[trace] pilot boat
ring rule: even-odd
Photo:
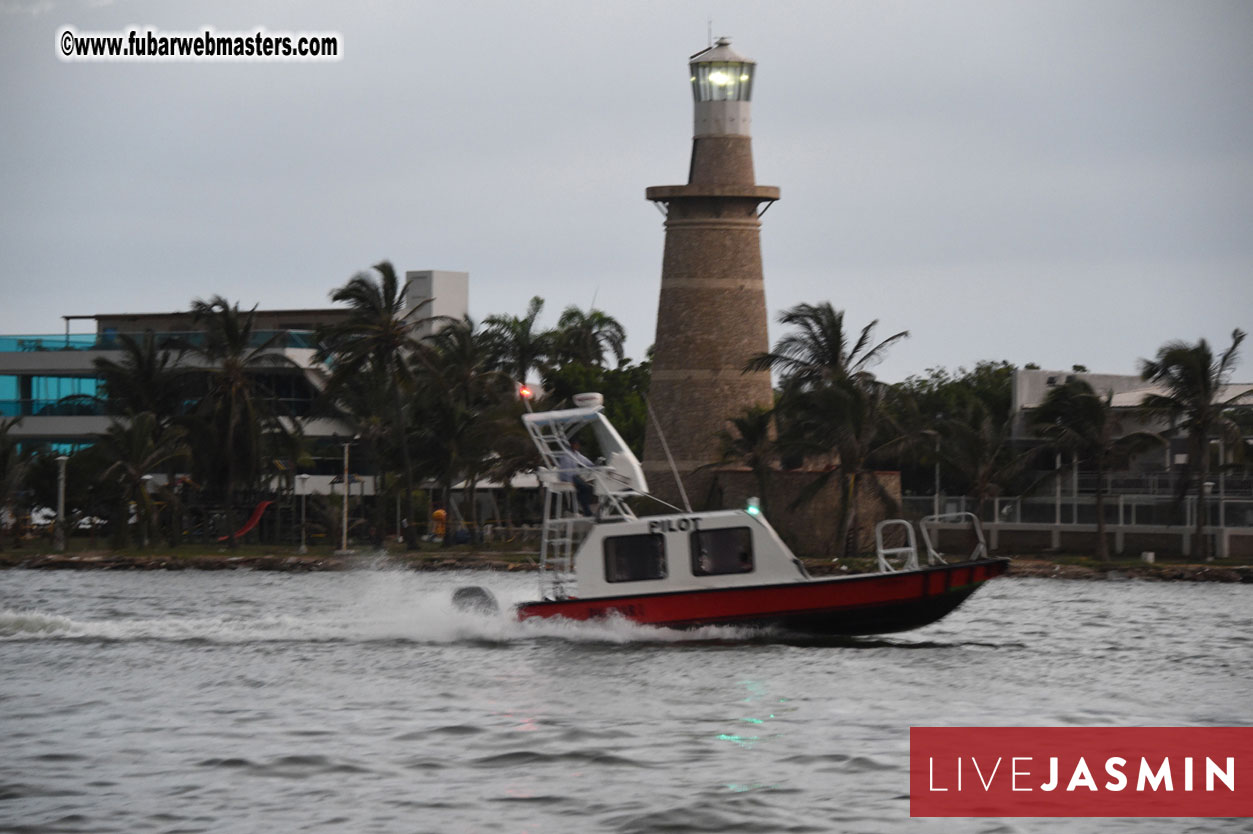
[[[651,498],[640,463],[604,414],[602,398],[596,394],[578,396],[575,408],[524,414],[522,419],[544,462],[538,473],[545,494],[540,561],[540,599],[516,606],[518,620],[561,617],[578,621],[616,616],[655,627],[686,628],[714,625],[761,627],[814,635],[867,635],[902,631],[931,624],[955,609],[988,580],[1007,571],[1008,559],[988,557],[977,519],[970,515],[977,543],[969,557],[953,562],[934,548],[930,532],[938,525],[962,520],[937,516],[925,518],[920,526],[926,546],[927,564],[920,563],[912,524],[898,519],[881,522],[876,529],[878,572],[812,577],[751,500],[743,509],[691,512]],[[576,469],[570,440],[590,431],[602,456],[591,466],[585,457]],[[597,508],[593,516],[580,514],[574,475],[594,490]],[[667,510],[655,515],[636,515],[649,497]],[[886,548],[882,541],[895,526],[904,545]]]

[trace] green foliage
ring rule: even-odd
[[[754,356],[745,370],[779,372],[782,392],[774,409],[779,419],[779,447],[784,456],[806,458],[821,467],[818,474],[797,500],[810,500],[835,477],[840,488],[841,516],[837,531],[837,556],[850,553],[850,540],[855,537],[858,490],[874,495],[891,508],[894,502],[875,475],[872,461],[909,439],[886,406],[890,388],[876,380],[869,368],[880,360],[888,347],[909,335],[904,330],[876,344],[872,335],[877,322],[870,322],[852,342],[844,328],[844,312],[834,310],[829,303],[801,304],[782,313],[778,321],[793,328],[780,339],[771,352]]]
[[[318,330],[318,358],[328,363],[331,371],[324,397],[336,414],[352,423],[374,461],[399,458],[406,518],[414,518],[414,470],[412,444],[408,429],[413,418],[413,395],[417,381],[407,358],[419,348],[418,327],[433,320],[421,317],[426,303],[406,308],[407,283],[402,285],[390,261],[381,261],[371,271],[358,273],[331,294],[332,301],[348,304],[349,316],[340,323]],[[405,544],[411,549],[417,546],[412,536]],[[381,514],[376,520],[376,529],[382,529]]]
[[[121,415],[133,415],[145,412],[152,413],[160,425],[166,425],[185,412],[189,378],[186,369],[179,367],[179,361],[184,351],[185,345],[176,352],[158,346],[154,332],[148,330],[139,341],[128,334],[118,334],[117,341],[122,354],[120,362],[103,356],[94,360],[94,365],[102,380],[102,395],[113,413]]]
[[[97,445],[101,454],[112,462],[101,474],[100,481],[106,483],[112,480],[121,486],[120,503],[115,505],[114,520],[114,535],[117,542],[125,547],[129,502],[135,505],[145,546],[154,515],[154,501],[147,482],[152,473],[160,471],[167,463],[184,461],[192,452],[186,441],[186,432],[179,426],[160,427],[154,415],[146,411],[123,423],[114,421]]]
[[[584,312],[572,304],[564,310],[559,320],[552,347],[557,361],[561,364],[580,364],[604,367],[606,351],[611,352],[620,365],[624,359],[623,348],[627,332],[616,319],[602,311],[594,309]]]
[[[515,385],[508,375],[494,367],[493,340],[486,331],[479,330],[469,317],[449,323],[417,346],[411,361],[416,388],[414,432],[420,465],[442,484],[446,499],[458,478],[465,478],[467,499],[474,495],[474,486],[489,471],[494,443],[501,434],[503,421],[518,418]],[[471,521],[477,530],[476,501],[466,500],[471,512]],[[454,529],[449,524],[444,543],[451,543]]]
[[[558,338],[558,332],[537,330],[537,322],[545,301],[536,295],[529,302],[526,315],[520,317],[504,315],[489,316],[485,322],[495,364],[519,384],[526,383],[532,370],[543,375],[548,368],[547,361],[553,354]]]
[[[909,395],[916,404],[917,410],[924,420],[934,423],[969,411],[977,401],[993,420],[1004,422],[1012,412],[1012,386],[1015,367],[1007,361],[979,361],[970,371],[963,367],[951,372],[943,368],[929,368],[925,376],[910,376],[897,387]]]
[[[577,393],[598,392],[604,396],[605,414],[627,444],[637,456],[642,458],[645,433],[648,419],[646,401],[651,375],[651,362],[646,362],[636,365],[628,359],[611,369],[600,366],[574,362],[550,369],[543,379],[550,402],[567,405]]]
[[[1092,466],[1097,476],[1096,513],[1098,530],[1097,555],[1101,561],[1108,561],[1108,544],[1105,537],[1104,501],[1104,474],[1117,466],[1125,465],[1130,454],[1161,438],[1141,432],[1124,434],[1120,414],[1112,407],[1112,393],[1101,398],[1086,381],[1077,379],[1051,389],[1045,400],[1033,415],[1033,427],[1056,448],[1068,454],[1074,467],[1085,461]]]
[[[1141,375],[1144,380],[1161,386],[1164,393],[1146,395],[1141,410],[1151,419],[1166,419],[1172,430],[1178,429],[1186,434],[1189,448],[1188,461],[1180,481],[1181,491],[1192,486],[1198,506],[1194,539],[1195,553],[1209,559],[1209,541],[1203,534],[1206,498],[1204,485],[1210,479],[1210,438],[1225,437],[1231,445],[1240,446],[1238,426],[1229,418],[1228,411],[1248,400],[1253,391],[1229,396],[1225,389],[1235,368],[1239,347],[1247,334],[1237,328],[1233,332],[1231,346],[1216,358],[1204,338],[1194,345],[1174,340],[1160,348],[1154,360],[1140,360]]]

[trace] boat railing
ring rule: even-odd
[[[975,536],[975,545],[965,560],[975,560],[986,558],[988,554],[981,522],[975,514],[970,512],[930,514],[919,521],[919,526],[926,549],[929,564],[948,564],[944,554],[938,550],[931,534],[941,524],[956,524],[967,521]]]
[[[544,463],[537,471],[544,493],[544,518],[541,536],[540,573],[541,594],[549,598],[567,597],[575,587],[574,559],[579,547],[595,524],[635,519],[635,515],[628,503],[629,498],[640,495],[647,488],[638,461],[603,415],[603,405],[595,404],[571,409],[529,413],[523,416],[523,422]],[[574,449],[573,440],[578,433],[585,430],[596,436],[598,448],[608,456],[593,464]],[[579,499],[581,483],[590,487],[597,506],[594,515],[586,515]]]
[[[618,484],[611,470],[603,467],[586,467],[578,471],[592,487],[597,501],[595,515],[582,515],[575,484],[562,479],[559,471],[545,468],[536,471],[544,495],[544,517],[541,533],[540,585],[544,596],[553,599],[566,597],[574,586],[574,556],[582,542],[595,524],[635,518],[626,500],[633,492],[613,488]]]
[[[919,566],[916,539],[912,524],[903,519],[886,519],[875,525],[876,553],[880,572],[893,572],[903,570],[916,570]],[[884,547],[885,531],[895,528],[903,528],[905,545],[896,547]]]
[[[918,547],[913,525],[905,519],[886,519],[875,525],[876,554],[879,572],[887,572],[917,570],[920,566]],[[933,538],[932,532],[938,530],[940,524],[951,524],[968,523],[973,531],[975,544],[966,560],[975,560],[986,558],[988,553],[981,523],[975,514],[968,512],[932,514],[924,517],[918,523],[925,549],[928,565],[947,564],[952,555],[942,553],[936,546],[938,538]],[[884,545],[890,533],[899,529],[904,529],[903,544],[892,546]]]

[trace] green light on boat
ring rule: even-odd
[[[754,496],[748,498],[746,504],[746,512],[751,515],[755,516],[760,515],[760,506],[758,497]]]

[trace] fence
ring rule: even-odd
[[[996,551],[1003,540],[1019,547],[1059,549],[1064,542],[1077,547],[1094,538],[1097,531],[1097,510],[1095,496],[1082,494],[1027,497],[1004,497],[988,500],[981,510],[973,499],[963,496],[909,496],[902,499],[903,513],[912,518],[936,513],[976,512],[988,533],[991,548]],[[1136,494],[1105,495],[1103,514],[1107,534],[1113,536],[1116,553],[1131,549],[1177,551],[1189,556],[1196,519],[1197,501],[1193,495],[1181,502],[1169,496]],[[1220,558],[1253,553],[1253,498],[1210,497],[1206,500],[1205,534],[1213,538],[1214,550]]]

